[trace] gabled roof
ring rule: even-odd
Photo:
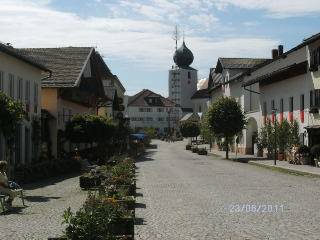
[[[34,59],[30,57],[28,57],[22,54],[21,52],[9,45],[7,45],[0,43],[0,51],[1,51],[11,56],[20,60],[37,68],[46,72],[50,72],[51,74],[51,70],[50,70],[46,67]]]
[[[217,73],[222,73],[222,70],[225,69],[249,69],[269,59],[264,59],[246,58],[224,58],[220,57],[218,60],[217,65],[215,71]]]
[[[98,68],[99,68],[100,75],[102,79],[106,79],[115,80],[119,86],[122,90],[124,92],[127,90],[125,89],[120,81],[117,76],[112,74],[112,73],[106,64],[101,55],[97,52],[96,52]]]
[[[198,90],[191,98],[192,99],[199,99],[204,98],[208,98],[210,97],[206,95],[206,92],[209,90],[207,89],[200,89],[202,90]]]
[[[99,68],[100,76],[103,77],[109,76],[113,76],[113,75],[108,67],[102,57],[99,53],[100,52],[96,52],[98,68]]]
[[[180,122],[185,121],[187,121],[191,118],[196,118],[199,122],[199,117],[197,116],[193,113],[189,113],[185,115],[180,121]]]
[[[151,91],[147,89],[143,89],[142,91],[138,93],[133,96],[129,97],[128,104],[128,106],[163,106],[167,107],[172,106],[173,102],[171,101],[167,98],[162,97],[162,96]],[[160,103],[156,104],[158,105],[150,104],[145,100],[145,98],[149,98],[147,97],[152,98],[158,97],[160,99]]]
[[[19,52],[26,56],[31,57],[35,59],[43,64],[52,70],[52,77],[47,80],[42,82],[42,87],[75,87],[79,81],[86,65],[89,60],[91,55],[94,51],[94,47],[64,47],[60,48],[29,48],[19,49]]]

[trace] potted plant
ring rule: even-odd
[[[301,155],[300,161],[302,165],[308,165],[309,161],[309,157],[306,155],[308,155],[310,150],[308,146],[304,145],[300,145],[298,150],[300,155]]]
[[[320,152],[320,145],[318,144],[316,145],[315,145],[311,148],[311,152],[314,156],[315,155],[316,158],[314,160],[317,168],[318,167],[319,167],[320,158],[319,160]]]
[[[309,112],[312,113],[319,113],[319,111],[318,107],[311,107]]]
[[[187,144],[186,146],[186,150],[191,150],[191,144]]]
[[[197,153],[198,151],[198,147],[196,146],[194,147],[192,147],[192,151],[193,153]]]
[[[205,147],[203,148],[199,148],[198,151],[198,155],[207,155],[207,151]]]

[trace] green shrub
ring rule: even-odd
[[[318,144],[316,145],[314,145],[311,149],[311,153],[316,156],[317,160],[319,158],[320,154],[320,145]]]

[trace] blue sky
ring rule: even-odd
[[[235,57],[270,58],[271,50],[280,44],[284,45],[284,52],[301,43],[303,39],[319,32],[320,6],[318,0],[174,0],[147,0],[143,1],[111,0],[0,0],[0,41],[11,44],[15,47],[56,47],[79,46],[97,46],[97,50],[104,56],[104,60],[111,70],[120,80],[126,89],[126,95],[132,95],[144,89],[149,89],[166,97],[167,93],[168,71],[174,63],[172,59],[175,48],[175,43],[171,36],[176,24],[179,28],[182,36],[184,32],[186,45],[193,53],[195,58],[192,67],[198,70],[198,79],[208,77],[210,67],[215,67],[218,57]],[[182,37],[177,44],[179,48],[182,43]]]

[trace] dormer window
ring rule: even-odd
[[[152,103],[152,99],[149,99],[149,103]]]

